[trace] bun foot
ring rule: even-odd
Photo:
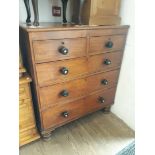
[[[102,112],[103,110],[103,113],[108,114],[110,113],[111,106],[103,108]]]
[[[44,141],[50,141],[51,139],[51,134],[52,136],[51,132],[43,134],[42,133],[42,137]]]

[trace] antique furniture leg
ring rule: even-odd
[[[110,113],[111,106],[103,108],[102,112],[103,110],[103,113],[107,114]]]
[[[30,21],[31,15],[30,9],[29,0],[24,0],[25,5],[27,13],[27,17],[26,22],[29,26],[31,23],[31,19]]]
[[[34,21],[33,25],[35,26],[39,26],[39,18],[38,5],[38,0],[32,0],[32,2],[34,13]]]
[[[73,23],[81,25],[82,23],[82,19],[81,21],[83,7],[85,0],[78,0],[74,1],[73,5],[74,4],[73,8],[74,10],[72,18],[72,21]]]
[[[82,11],[83,5],[85,0],[80,0],[80,4],[79,13],[78,21],[79,19],[79,24],[82,25],[81,16],[82,18]]]
[[[43,140],[48,141],[52,138],[51,137],[52,133],[50,133],[54,130],[47,132],[41,132],[41,137],[42,135]]]
[[[63,9],[63,23],[67,23],[66,14],[66,12],[68,0],[60,0],[62,1]]]

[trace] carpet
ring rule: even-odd
[[[129,144],[129,145],[124,148],[118,153],[115,155],[135,155],[135,141],[133,141],[133,142]]]

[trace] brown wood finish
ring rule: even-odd
[[[73,100],[77,100],[79,98],[84,97],[93,92],[96,91],[105,89],[115,87],[117,83],[119,74],[119,70],[115,70],[113,71],[112,71],[91,76],[80,79],[73,80],[68,82],[64,82],[59,84],[56,84],[52,86],[44,87],[40,88],[39,93],[40,91],[40,97],[41,109],[47,108],[56,104],[60,104],[73,101]],[[62,96],[61,94],[65,89],[69,94],[67,97]],[[102,83],[103,80],[107,80],[108,83],[106,84]]]
[[[89,52],[90,54],[99,53],[103,53],[112,51],[121,50],[124,48],[125,40],[126,36],[124,35],[115,35],[111,36],[107,36],[95,37],[91,37],[90,40],[90,45]],[[110,48],[106,47],[106,45],[108,42],[112,42],[113,44],[114,45]]]
[[[76,80],[75,80],[58,84],[52,86],[44,87],[40,88],[40,98],[41,108],[43,108],[49,105],[51,106],[56,104],[60,104],[74,100],[77,98],[84,96],[87,91],[87,86],[86,79],[78,79]],[[69,93],[69,95],[65,97],[60,94],[65,90]]]
[[[87,85],[88,93],[92,93],[92,92],[105,89],[115,87],[117,84],[118,79],[119,75],[119,70],[113,70],[115,71],[111,71],[103,73],[98,74],[91,76],[90,75],[87,79]],[[105,84],[104,85],[103,80],[107,80],[107,84]]]
[[[107,106],[111,105],[114,101],[115,92],[115,88],[111,89],[108,89],[110,90],[104,92],[102,91],[99,92],[85,98],[72,102],[64,104],[61,105],[61,104],[56,105],[42,112],[43,120],[43,125],[45,129],[52,128],[59,126],[59,124],[63,124],[66,122],[68,122],[78,118],[89,113],[90,112],[95,111],[104,107]],[[104,97],[105,99],[105,103],[100,103],[99,101],[99,97]],[[68,112],[68,116],[66,117],[62,116],[64,112]]]
[[[40,86],[47,86],[47,85],[56,83],[67,80],[84,75],[88,72],[87,61],[87,59],[85,58],[75,58],[77,59],[73,59],[62,61],[58,61],[47,63],[40,64],[36,64],[36,69],[38,80],[39,87]],[[66,75],[64,75],[59,71],[64,67],[68,69],[68,74]]]
[[[115,68],[119,68],[121,64],[121,61],[123,56],[123,52],[122,51],[118,51],[116,52],[101,54],[90,56],[88,64],[89,68],[89,71],[90,73],[104,71],[108,71],[110,69]],[[104,61],[107,59],[111,61],[111,64],[109,65],[104,64]]]
[[[31,75],[33,80],[33,96],[37,121],[37,125],[42,136],[50,135],[50,132],[56,128],[92,112],[100,109],[107,108],[112,104],[113,104],[117,82],[123,54],[126,38],[129,26],[92,26],[84,25],[86,26],[66,25],[54,25],[46,23],[41,23],[40,28],[27,27],[23,24],[20,28],[21,43],[22,51],[25,51],[24,58],[27,68]],[[69,51],[68,55],[60,55],[57,49],[63,41]],[[113,48],[105,50],[104,45],[108,38],[113,41]],[[69,96],[65,97],[59,97],[61,90],[69,90]],[[69,110],[69,117],[63,119],[61,113],[66,111],[64,110]],[[60,71],[65,66],[69,71],[67,75],[62,74]],[[98,100],[99,96],[105,98],[105,102],[99,105]],[[108,85],[102,85],[100,81],[104,79],[108,80]],[[103,64],[105,59],[111,60],[105,63],[110,65]]]
[[[35,57],[35,61],[36,63],[52,61],[57,60],[61,60],[66,59],[79,57],[86,56],[86,38],[78,38],[74,39],[62,39],[58,40],[58,39],[53,40],[35,41],[33,43],[34,53]],[[59,52],[60,48],[61,48],[64,47],[68,49],[69,50],[67,54],[65,55]]]

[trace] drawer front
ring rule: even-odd
[[[19,110],[19,126],[20,130],[22,130],[31,126],[34,126],[34,117],[32,105],[32,101],[29,99],[25,99],[27,100],[22,100],[20,101]]]
[[[83,99],[73,102],[61,105],[60,104],[50,108],[47,110],[43,112],[42,111],[42,116],[43,128],[46,129],[58,126],[62,124],[66,123],[79,117],[83,115],[84,115],[85,111],[85,104],[84,99]]]
[[[124,52],[114,52],[110,53],[100,54],[98,55],[90,56],[89,63],[88,62],[89,67],[89,71],[90,73],[103,71],[107,71],[111,69],[120,67],[122,59],[123,53]]]
[[[19,86],[19,100],[21,100],[31,98],[30,93],[30,89],[28,84],[23,84]]]
[[[34,54],[36,63],[37,62],[43,62],[59,60],[67,59],[72,58],[81,57],[86,55],[86,38],[77,38],[75,39],[67,39],[53,40],[35,41],[33,42]]]
[[[47,86],[48,84],[52,84],[68,80],[74,78],[84,75],[88,72],[87,65],[87,59],[85,58],[76,58],[78,59],[74,59],[62,61],[51,62],[49,63],[37,64],[36,67],[37,74],[39,86]]]
[[[103,89],[101,90],[114,87],[118,84],[117,83],[119,74],[119,70],[113,70],[115,71],[111,71],[103,73],[102,73],[88,77],[87,80],[88,93],[89,91],[90,93],[94,91],[100,90]]]
[[[86,79],[78,79],[73,81],[67,82],[60,84],[52,85],[54,86],[44,87],[40,88],[40,98],[41,108],[46,107],[48,105],[54,105],[60,103],[58,104],[62,104],[59,102],[67,102],[73,100],[74,100],[79,97],[84,96],[87,90],[86,89]]]
[[[126,36],[124,35],[115,35],[113,36],[109,36],[95,37],[91,37],[90,40],[90,47],[89,52],[90,54],[97,53],[103,53],[116,50],[122,50],[124,48],[125,44],[125,40]]]
[[[113,89],[108,89],[104,91],[101,91],[97,93],[91,95],[86,98],[86,102],[88,107],[89,107],[87,110],[87,112],[91,112],[97,110],[97,109],[101,109],[101,108],[105,107],[114,103],[115,94],[116,90],[116,88],[111,88]]]
[[[88,113],[102,108],[113,103],[114,99],[115,92],[115,88],[105,91],[99,92],[90,96],[86,97],[87,98],[81,99],[76,101],[61,105],[60,104],[48,109],[48,110],[42,112],[42,116],[43,126],[44,129],[53,128],[66,123],[70,121],[74,120]],[[104,103],[101,103],[100,99],[102,96],[102,102],[104,97]]]

